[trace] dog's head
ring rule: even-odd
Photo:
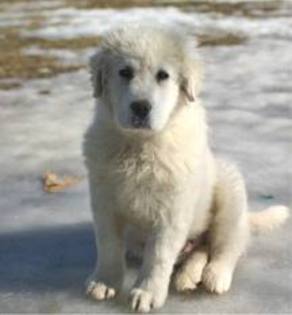
[[[178,30],[164,26],[139,25],[139,26],[127,26],[113,30],[104,35],[98,52],[91,59],[91,70],[94,89],[94,96],[102,100],[100,106],[104,106],[108,113],[107,117],[111,118],[117,126],[123,129],[147,132],[153,132],[162,130],[171,118],[174,111],[180,106],[190,106],[190,102],[195,102],[200,87],[200,64],[197,59],[195,39]]]

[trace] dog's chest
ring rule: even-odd
[[[139,222],[154,223],[160,220],[164,220],[170,215],[173,210],[176,197],[180,192],[180,189],[186,186],[182,182],[189,177],[190,171],[186,162],[182,160],[174,159],[170,156],[166,156],[161,154],[149,153],[145,154],[142,153],[125,156],[121,155],[114,163],[111,174],[110,184],[113,189],[113,197],[116,202],[118,211],[121,211],[123,215]]]

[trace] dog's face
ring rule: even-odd
[[[179,93],[178,78],[178,74],[176,70],[168,64],[144,64],[143,60],[139,59],[121,57],[110,63],[110,68],[108,72],[108,86],[110,102],[113,107],[113,113],[115,120],[122,128],[133,129],[140,129],[158,131],[164,128],[178,102]]]
[[[115,49],[108,49],[104,48],[92,58],[92,69],[95,92],[95,97],[102,97],[102,103],[107,106],[109,115],[118,126],[123,129],[147,132],[157,132],[163,130],[167,124],[176,108],[185,99],[186,103],[194,100],[194,83],[190,69],[186,69],[184,51],[178,48],[175,53],[167,50],[173,48],[167,40],[164,35],[157,38],[160,44],[153,48],[146,46],[144,41],[144,47],[137,46],[140,40],[136,38],[136,43],[129,47],[125,50],[120,41],[116,44]]]

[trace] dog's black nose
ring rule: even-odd
[[[135,116],[141,120],[145,120],[147,117],[151,109],[151,104],[146,100],[140,100],[132,102],[130,106],[132,111]]]

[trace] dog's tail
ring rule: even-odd
[[[270,231],[280,226],[281,225],[288,219],[289,215],[289,208],[285,206],[281,205],[276,205],[278,206],[272,206],[268,208],[258,212],[249,212],[249,221],[250,227],[252,232],[259,232]]]

